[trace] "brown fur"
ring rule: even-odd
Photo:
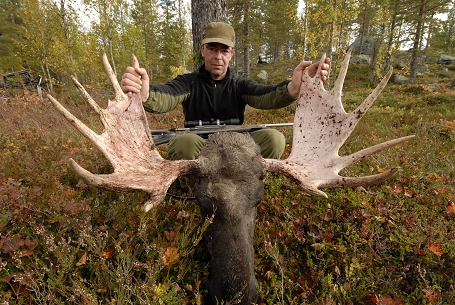
[[[200,167],[195,186],[196,195],[202,216],[209,218],[215,215],[205,234],[205,240],[211,256],[209,292],[211,301],[214,305],[218,302],[228,302],[235,298],[241,300],[240,304],[251,304],[256,302],[258,298],[258,285],[254,273],[254,260],[253,239],[257,205],[260,201],[264,192],[262,159],[260,153],[260,149],[248,134],[230,133],[218,133],[210,136],[199,157]]]

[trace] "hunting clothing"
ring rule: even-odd
[[[203,64],[196,72],[180,75],[163,85],[150,85],[150,94],[148,100],[144,103],[144,107],[147,111],[157,113],[164,113],[175,109],[178,105],[182,104],[185,117],[185,121],[223,121],[237,119],[243,124],[246,105],[259,109],[278,109],[291,104],[297,99],[290,95],[287,88],[289,81],[284,81],[278,84],[266,86],[247,78],[239,78],[232,75],[228,69],[225,79],[219,80],[213,80]],[[172,159],[196,159],[200,150],[205,145],[205,139],[186,134],[182,134],[172,139],[167,146],[168,155]],[[261,148],[262,156],[266,158],[280,158],[285,148],[284,134],[274,129],[263,129],[252,133],[252,137]]]

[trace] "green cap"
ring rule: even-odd
[[[226,23],[222,22],[210,22],[206,27],[204,33],[202,37],[202,44],[215,43],[220,43],[234,48],[235,42],[235,32],[232,26]]]

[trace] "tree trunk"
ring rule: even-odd
[[[430,18],[429,17],[429,22],[428,26],[426,42],[425,49],[428,49],[430,46],[430,42],[432,35],[434,16],[434,12]]]
[[[392,54],[392,47],[393,47],[395,31],[398,12],[398,1],[395,1],[395,5],[393,9],[393,13],[390,22],[389,36],[388,38],[386,54],[384,61],[384,71],[388,71],[390,67],[391,58]]]
[[[328,57],[332,57],[332,52],[333,44],[335,33],[335,25],[337,21],[337,4],[338,6],[337,0],[333,0],[332,2],[333,8],[333,12],[332,21],[330,25],[329,42],[327,51],[327,55]]]
[[[416,77],[417,65],[417,59],[419,51],[420,42],[422,29],[424,21],[425,5],[425,1],[421,0],[420,3],[419,9],[419,13],[414,41],[411,57],[410,70],[410,75],[411,79]]]
[[[303,48],[303,57],[305,60],[306,56],[306,41],[308,30],[308,10],[309,0],[304,0],[305,10],[304,9],[303,23],[304,21],[303,28],[302,46]]]
[[[245,18],[246,18],[244,26],[244,36],[245,40],[244,51],[244,58],[243,63],[244,77],[250,77],[250,45],[249,41],[250,35],[250,29],[249,22],[247,18],[249,9],[248,5],[245,14]]]
[[[227,12],[228,13],[226,0],[219,0],[215,1],[209,0],[191,0],[192,25],[193,43],[193,51],[195,55],[198,54],[201,45],[202,37],[205,28],[208,23],[212,22],[228,22]],[[196,59],[195,61],[194,68],[197,69],[199,64]]]
[[[363,13],[363,17],[360,34],[360,40],[358,53],[361,54],[363,53],[363,44],[366,33],[365,34],[367,27],[366,25],[367,21],[367,11],[368,1],[366,1],[364,2]]]

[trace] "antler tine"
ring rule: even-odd
[[[378,144],[347,156],[339,156],[339,150],[351,133],[361,118],[384,88],[392,73],[390,70],[380,83],[358,108],[349,114],[344,110],[341,100],[343,82],[347,72],[351,52],[349,49],[342,64],[339,76],[332,91],[325,91],[320,76],[320,70],[312,79],[307,72],[303,73],[300,94],[294,121],[293,148],[287,160],[276,160],[268,159],[264,160],[266,170],[282,173],[296,180],[304,191],[312,195],[327,197],[325,193],[318,188],[323,187],[349,187],[379,183],[390,177],[397,172],[399,168],[395,168],[380,174],[362,177],[344,177],[337,175],[341,170],[351,164],[365,157],[401,143],[415,137],[411,136],[399,138]]]
[[[98,149],[102,150],[102,146],[100,145],[101,141],[102,141],[100,136],[88,127],[81,121],[71,113],[65,108],[54,98],[50,95],[48,93],[47,96],[53,105],[68,121],[72,123],[73,126],[93,143],[97,146]]]
[[[390,68],[388,72],[383,78],[381,81],[365,100],[351,113],[357,114],[354,116],[356,123],[360,120],[360,119],[368,110],[385,87],[392,74],[394,68]]]
[[[346,53],[346,55],[343,61],[337,78],[336,78],[334,86],[332,90],[336,96],[342,96],[342,91],[345,78],[346,77],[349,64],[349,62],[352,50],[350,48]],[[340,102],[341,107],[343,107],[341,103]]]
[[[122,96],[125,95],[122,90],[120,85],[114,72],[107,58],[106,52],[105,54],[104,52],[102,57],[104,68],[110,82],[114,90],[115,96],[117,98]]]
[[[132,59],[133,67],[136,69],[140,68],[139,62],[137,58],[133,53],[132,55]]]
[[[101,114],[102,110],[99,106],[92,98],[87,92],[85,89],[78,81],[74,76],[71,76],[71,78],[77,89],[81,95],[84,99],[97,114]]]
[[[377,174],[373,175],[358,177],[340,177],[337,179],[322,181],[318,187],[325,187],[329,188],[342,187],[349,187],[368,186],[372,185],[377,184],[388,179],[397,173],[400,169],[398,166],[397,168],[393,168],[382,173]],[[327,198],[327,196],[324,192],[325,197]]]
[[[416,136],[414,135],[407,136],[387,141],[364,149],[352,154],[348,156],[339,157],[345,161],[340,162],[340,168],[342,169],[364,158],[364,157],[372,155],[388,148],[392,147],[409,140],[414,138]]]

